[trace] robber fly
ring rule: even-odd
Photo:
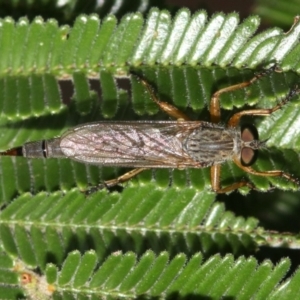
[[[257,171],[249,166],[254,163],[257,150],[266,146],[264,141],[258,141],[257,132],[251,127],[239,127],[240,120],[244,115],[259,116],[268,116],[279,109],[300,91],[297,87],[291,90],[287,96],[277,105],[270,109],[250,109],[235,113],[229,120],[226,126],[220,124],[221,113],[220,108],[220,95],[249,86],[263,75],[263,73],[256,76],[249,81],[224,88],[214,93],[211,99],[210,108],[211,122],[197,121],[192,121],[182,112],[172,105],[157,99],[151,87],[144,79],[140,78],[141,83],[145,86],[154,102],[169,115],[177,119],[177,121],[119,121],[115,122],[105,121],[84,124],[68,130],[62,136],[52,139],[26,143],[21,147],[14,148],[3,153],[5,155],[21,156],[31,158],[69,158],[84,163],[106,166],[127,167],[134,169],[115,179],[105,181],[103,186],[110,187],[126,181],[144,170],[151,168],[178,168],[178,169],[211,167],[211,181],[212,189],[218,193],[226,193],[244,186],[255,188],[249,181],[236,182],[226,187],[221,187],[220,181],[221,165],[226,161],[232,161],[245,172],[260,176],[280,176],[299,185],[299,181],[281,170]]]

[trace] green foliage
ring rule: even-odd
[[[213,204],[215,194],[205,191],[199,192],[195,189],[183,189],[178,195],[175,188],[161,189],[151,183],[144,187],[134,187],[126,188],[122,194],[115,193],[109,194],[105,191],[97,193],[87,198],[77,191],[69,192],[65,195],[58,193],[47,196],[44,192],[33,197],[26,193],[14,201],[1,215],[0,230],[1,240],[6,249],[12,254],[19,257],[28,264],[43,267],[49,260],[49,253],[55,254],[52,262],[61,264],[68,251],[72,249],[79,249],[83,251],[91,248],[95,249],[100,261],[104,260],[108,252],[117,251],[121,249],[141,254],[149,247],[158,253],[163,250],[167,250],[170,254],[174,255],[179,252],[192,253],[200,250],[207,256],[213,253],[220,252],[225,253],[230,249],[235,254],[253,251],[257,246],[257,242],[268,244],[266,237],[270,239],[268,232],[256,232],[257,221],[251,218],[247,220],[237,218],[231,213],[224,211],[224,206],[219,203]]]
[[[291,19],[295,17],[297,13],[299,8],[300,2],[299,0],[293,0],[289,1],[288,5],[286,5],[287,3],[283,0],[279,0],[275,2],[274,1],[266,0],[258,0],[257,5],[255,9],[255,12],[270,21],[274,24],[278,24],[279,25],[284,26],[287,28],[289,27],[291,20]]]
[[[188,260],[184,254],[178,254],[171,261],[167,252],[163,252],[156,256],[152,251],[147,251],[138,261],[135,254],[131,252],[124,254],[115,251],[103,264],[98,265],[97,255],[91,250],[82,255],[77,251],[70,252],[59,271],[52,263],[48,265],[43,276],[29,269],[19,261],[15,262],[13,275],[18,274],[27,296],[33,299],[50,299],[51,295],[55,299],[98,299],[103,297],[123,299],[142,297],[157,297],[162,295],[166,298],[194,298],[209,297],[216,300],[225,297],[235,298],[288,299],[297,298],[297,291],[294,287],[299,276],[299,270],[291,280],[283,284],[278,284],[288,270],[290,263],[288,259],[283,259],[275,267],[269,260],[258,266],[256,259],[241,257],[235,260],[232,255],[227,255],[223,258],[216,254],[204,262],[201,253],[196,253]]]
[[[41,16],[45,19],[53,18],[57,20],[62,24],[72,24],[78,15],[83,13],[87,14],[96,13],[102,18],[109,14],[113,14],[119,18],[123,16],[127,13],[136,12],[147,13],[151,7],[164,7],[164,1],[160,0],[122,0],[96,1],[74,0],[11,0],[13,1],[0,0],[0,17],[10,16],[16,20],[23,16],[27,16],[31,21],[37,16]]]
[[[0,294],[9,300],[25,296],[35,299],[73,299],[156,297],[210,297],[217,300],[221,297],[287,299],[297,298],[299,271],[282,282],[290,266],[289,260],[283,259],[275,266],[267,260],[259,262],[253,257],[246,259],[242,255],[255,254],[254,250],[279,247],[300,249],[296,234],[271,231],[259,226],[257,219],[237,216],[225,208],[224,204],[216,201],[216,195],[210,191],[210,178],[208,169],[146,171],[117,191],[101,190],[87,197],[79,191],[121,174],[123,170],[84,165],[64,159],[41,160],[0,157],[0,202],[3,207],[0,215],[1,273]],[[37,16],[31,23],[25,18],[15,21],[9,17],[0,20],[0,82],[1,132],[0,147],[4,150],[21,145],[25,142],[54,137],[75,125],[103,119],[124,120],[160,120],[169,118],[160,112],[134,74],[142,75],[154,88],[159,98],[172,103],[195,120],[210,120],[207,110],[212,94],[219,89],[251,79],[257,73],[267,70],[265,76],[248,88],[221,95],[222,121],[226,122],[233,112],[247,106],[272,107],[299,83],[299,39],[300,23],[296,22],[287,34],[275,27],[254,35],[259,25],[259,18],[253,15],[240,23],[238,15],[218,13],[209,18],[203,10],[191,15],[187,9],[181,9],[173,18],[169,11],[154,8],[145,19],[140,12],[125,15],[119,20],[111,14],[100,20],[98,15],[80,15],[72,26],[58,26],[59,22],[52,19],[46,21]],[[260,170],[282,169],[300,178],[299,158],[300,140],[298,121],[299,108],[296,95],[285,107],[268,118],[248,119],[258,127],[261,139],[268,139],[269,149],[262,152],[254,168]],[[259,191],[267,191],[271,185],[281,190],[298,190],[297,186],[280,178],[263,178],[246,174],[229,162],[224,165],[221,182],[225,186],[247,177]],[[70,17],[79,1],[68,1],[64,13]],[[268,71],[275,63],[277,72]],[[247,200],[237,193],[240,203]],[[277,198],[277,192],[268,197]]]

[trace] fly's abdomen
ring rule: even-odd
[[[61,150],[60,145],[60,138],[53,138],[55,139],[37,141],[33,142],[29,142],[23,145],[22,150],[22,154],[24,157],[33,158],[58,158],[65,157]]]
[[[184,141],[183,146],[185,150],[192,159],[198,162],[204,163],[208,166],[220,163],[226,160],[231,159],[235,152],[236,144],[238,132],[236,130],[220,128],[216,128],[199,128],[192,131]]]

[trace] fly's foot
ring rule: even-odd
[[[255,73],[254,75],[256,79],[260,79],[260,78],[268,75],[274,72],[280,72],[280,69],[278,68],[278,64],[275,62],[270,68],[261,70],[261,71]]]
[[[109,188],[106,184],[105,182],[102,183],[95,186],[89,186],[87,190],[83,192],[86,196],[87,196],[91,195],[96,192],[103,189],[107,189]]]

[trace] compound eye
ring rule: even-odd
[[[257,151],[247,147],[244,147],[241,152],[241,162],[243,166],[248,166],[252,165],[256,161],[258,152]]]
[[[250,166],[251,165],[256,161],[258,153],[257,150],[253,150],[253,149],[248,147],[244,147],[241,151],[241,161],[242,165],[246,166]],[[241,138],[243,142],[248,142],[258,139],[258,134],[257,129],[253,126],[245,126],[247,127],[243,127],[241,133]]]
[[[252,141],[258,139],[258,134],[257,129],[253,126],[249,126],[251,125],[243,127],[242,126],[241,137],[242,141],[247,142]]]

